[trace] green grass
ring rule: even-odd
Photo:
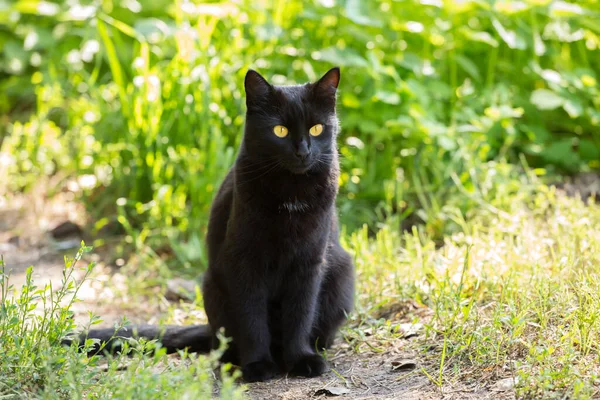
[[[596,228],[600,222],[600,207],[594,204],[584,205],[580,199],[567,198],[542,184],[508,198],[513,205],[509,210],[498,212],[482,209],[464,220],[464,231],[444,238],[443,247],[421,232],[399,234],[388,227],[383,228],[374,240],[368,238],[366,229],[353,234],[347,243],[356,251],[361,310],[357,317],[361,328],[348,331],[348,337],[361,351],[374,347],[384,350],[396,336],[390,334],[389,322],[373,319],[373,315],[397,301],[412,299],[432,309],[431,316],[424,319],[426,334],[418,343],[422,347],[426,374],[442,389],[458,382],[482,379],[483,383],[509,377],[517,379],[516,393],[519,398],[595,398],[600,392],[600,354],[598,343],[600,332],[600,234]],[[374,339],[360,334],[368,325],[378,332]]]

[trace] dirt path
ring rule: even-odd
[[[34,277],[40,284],[47,281],[59,281],[64,264],[63,253],[73,255],[77,244],[64,243],[62,251],[60,244],[51,243],[50,236],[47,232],[59,222],[71,219],[79,222],[83,217],[83,210],[74,203],[59,195],[53,200],[44,200],[41,196],[27,195],[17,195],[13,196],[0,197],[0,252],[11,275],[11,281],[19,287],[24,281],[26,269],[31,265],[35,265]]]
[[[50,199],[46,199],[44,186],[30,194],[0,196],[0,254],[3,258],[6,269],[10,274],[10,283],[19,289],[26,280],[26,271],[30,266],[34,266],[32,278],[38,288],[50,283],[55,287],[60,287],[66,257],[74,257],[83,238],[81,232],[77,231],[76,226],[85,226],[86,220],[84,207],[72,200],[72,193],[62,192],[55,195]],[[84,267],[90,262],[96,262],[91,278],[84,282],[78,296],[81,302],[77,302],[72,306],[77,324],[86,324],[89,320],[89,310],[100,316],[105,320],[100,326],[111,326],[125,313],[132,322],[146,322],[154,317],[160,316],[165,310],[157,306],[140,308],[133,306],[127,290],[125,277],[105,262],[106,255],[101,252],[92,252],[84,257],[79,266]],[[73,225],[63,225],[55,238],[52,231],[65,222]],[[84,276],[82,272],[77,272],[76,277]]]
[[[432,368],[412,348],[410,339],[400,339],[383,352],[365,350],[357,352],[339,338],[338,343],[328,354],[331,370],[320,378],[306,379],[282,377],[266,383],[247,384],[249,397],[256,399],[276,399],[289,400],[332,397],[343,399],[508,399],[515,398],[505,380],[493,379],[484,381],[460,382],[445,386],[442,391],[427,378],[421,368]],[[84,227],[86,221],[83,207],[74,202],[70,193],[59,193],[50,200],[44,198],[44,190],[33,195],[0,196],[0,252],[8,269],[12,271],[11,281],[17,288],[24,282],[26,270],[30,265],[34,266],[34,279],[38,287],[51,281],[55,285],[60,283],[64,263],[62,257],[75,255],[82,236],[76,230],[57,239],[50,232],[66,220]],[[157,319],[167,311],[167,307],[156,306],[156,302],[146,303],[144,298],[131,298],[126,285],[126,279],[112,267],[105,264],[106,255],[92,253],[85,261],[96,261],[97,265],[90,280],[85,283],[79,296],[83,301],[73,305],[77,324],[85,324],[89,319],[88,312],[92,311],[103,318],[102,326],[111,326],[125,314],[132,323],[156,323]],[[139,302],[145,302],[144,307],[136,307]]]

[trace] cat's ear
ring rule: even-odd
[[[340,71],[339,67],[334,67],[328,71],[325,75],[314,84],[313,88],[313,92],[316,97],[325,101],[330,102],[335,106],[335,98],[340,79]]]
[[[244,82],[246,94],[246,102],[248,107],[251,107],[253,105],[259,104],[271,93],[272,87],[259,73],[254,70],[250,69],[247,73],[245,77],[245,82]]]

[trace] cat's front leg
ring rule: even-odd
[[[320,278],[317,267],[301,267],[288,279],[284,289],[284,294],[281,306],[281,316],[283,347],[282,357],[285,369],[293,375],[308,376],[317,376],[322,374],[327,366],[325,361],[310,344],[310,336],[316,315],[318,292],[320,284]]]
[[[244,379],[249,382],[264,381],[273,377],[280,371],[273,359],[270,352],[271,336],[268,325],[267,300],[266,289],[262,283],[252,279],[246,279],[242,276],[229,277],[229,303],[231,311],[231,319],[227,325],[231,326],[232,335],[239,351],[239,357]]]

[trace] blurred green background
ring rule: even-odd
[[[547,0],[403,0],[239,1],[215,3],[157,0],[53,1],[21,0],[0,3],[0,119],[0,167],[10,191],[29,190],[45,175],[62,181],[77,177],[81,190],[77,193],[86,204],[94,221],[91,232],[125,230],[127,245],[170,255],[171,263],[189,267],[207,264],[203,241],[211,199],[232,162],[242,135],[245,105],[242,81],[247,68],[256,68],[275,84],[300,83],[315,79],[335,64],[343,70],[338,102],[342,133],[339,139],[342,167],[339,207],[343,224],[349,232],[367,224],[373,232],[381,222],[406,229],[416,222],[435,238],[456,230],[462,219],[492,191],[517,191],[522,169],[537,175],[571,173],[600,167],[600,101],[599,92],[600,2],[596,0],[561,1]]]

